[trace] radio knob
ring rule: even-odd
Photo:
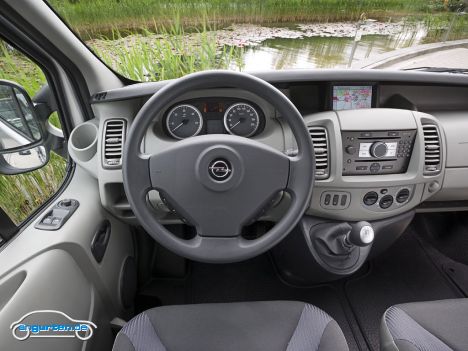
[[[387,153],[388,149],[387,145],[383,142],[379,142],[381,141],[377,142],[376,142],[371,145],[370,152],[371,155],[376,158],[380,158],[384,157]]]
[[[353,155],[355,153],[356,153],[357,150],[355,146],[350,145],[345,148],[345,149],[348,154]]]

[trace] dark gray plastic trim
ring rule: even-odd
[[[455,86],[456,85],[468,85],[468,76],[459,75],[421,72],[393,71],[386,70],[340,69],[323,69],[319,70],[289,70],[258,72],[249,72],[251,74],[272,84],[278,83],[321,82],[325,81],[354,82],[370,81],[375,82],[390,82],[393,84],[422,84]],[[166,81],[141,83],[131,85],[124,87],[100,92],[94,95],[91,100],[93,104],[105,102],[137,98],[151,95],[158,91],[171,82],[171,80]],[[224,87],[220,84],[220,88]]]

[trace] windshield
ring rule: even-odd
[[[404,48],[411,48],[422,55],[429,51],[431,43],[444,43],[433,47],[431,52],[447,50],[446,56],[453,58],[452,50],[461,49],[452,41],[468,38],[468,16],[464,15],[467,0],[236,0],[49,0],[50,4],[91,49],[107,64],[125,77],[139,81],[155,81],[180,77],[189,73],[207,69],[227,69],[246,71],[310,68],[377,68],[374,62],[379,62],[390,52],[405,53]],[[466,66],[450,68],[468,68],[468,46],[465,42],[464,50],[456,63],[433,57],[409,65],[401,62],[408,54],[401,59],[399,69],[409,69],[419,67],[444,67],[462,64]]]

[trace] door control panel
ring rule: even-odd
[[[41,218],[35,225],[36,229],[52,231],[60,229],[71,216],[79,206],[79,201],[72,199],[63,199],[54,205],[54,207],[45,214]]]

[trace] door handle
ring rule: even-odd
[[[105,254],[110,237],[111,233],[111,225],[109,221],[105,220],[99,225],[97,230],[93,237],[90,248],[93,255],[97,262],[100,263],[102,260]]]

